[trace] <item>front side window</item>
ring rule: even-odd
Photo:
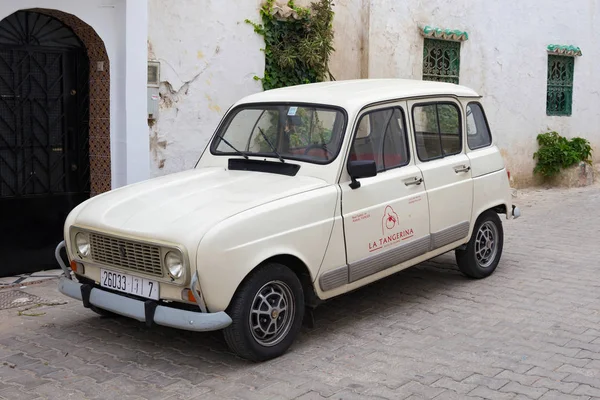
[[[418,105],[413,108],[413,116],[415,137],[418,157],[422,161],[426,161],[457,154],[462,151],[461,127],[459,109],[454,103],[433,103],[432,104]]]
[[[284,105],[270,104],[258,106],[253,105],[243,106],[234,111],[215,137],[211,146],[211,152],[216,155],[233,155],[238,151],[248,156],[272,157],[276,158],[291,159],[315,163],[327,163],[335,159],[340,150],[345,122],[345,114],[338,109],[303,105]]]
[[[467,141],[470,149],[477,149],[491,145],[492,140],[489,128],[483,109],[479,103],[471,103],[467,105],[466,112]]]
[[[405,165],[409,162],[409,159],[405,120],[402,110],[398,108],[391,108],[369,112],[361,116],[351,150],[350,157],[350,161],[359,160],[372,160],[376,162],[378,172],[380,172]]]
[[[547,115],[562,116],[570,116],[572,111],[573,84],[574,72],[574,57],[569,56],[549,55],[548,58],[547,97]]]

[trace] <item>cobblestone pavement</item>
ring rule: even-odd
[[[58,267],[57,269],[40,271],[37,272],[20,274],[13,276],[4,277],[0,277],[0,290],[7,288],[11,288],[16,287],[25,286],[38,283],[42,281],[56,279],[62,274],[62,270]]]
[[[598,259],[600,254],[600,187],[569,190],[531,191],[519,194],[517,201],[522,208],[523,218],[505,223],[506,237],[504,259],[494,275],[482,281],[469,280],[458,274],[451,254],[444,256],[327,303],[316,311],[316,328],[305,330],[286,356],[261,364],[248,363],[229,353],[220,333],[198,334],[159,328],[148,329],[128,319],[102,319],[75,301],[68,301],[56,292],[55,280],[21,289],[43,299],[48,305],[23,307],[0,311],[0,397],[7,399],[66,398],[139,399],[383,399],[579,399],[600,398],[600,284]]]

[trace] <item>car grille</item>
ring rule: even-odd
[[[94,261],[107,266],[111,266],[144,273],[156,276],[163,276],[163,271],[161,263],[160,248],[156,246],[129,241],[92,233],[90,234],[91,256]]]

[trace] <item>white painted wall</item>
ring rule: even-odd
[[[84,1],[62,0],[1,0],[0,5],[0,20],[20,9],[39,8],[54,9],[75,15],[93,28],[104,42],[110,62],[111,86],[111,136],[112,186],[116,187],[149,178],[148,147],[148,140],[146,124],[146,71],[145,46],[147,34],[146,0],[88,0]]]
[[[120,89],[125,91],[125,108],[119,111],[125,114],[126,158],[126,173],[125,177],[128,184],[150,178],[149,149],[149,138],[147,132],[147,109],[148,105],[147,96],[147,55],[146,46],[148,35],[148,7],[147,0],[125,0],[122,4],[126,9],[120,14],[125,20],[125,82],[120,82]],[[118,173],[123,174],[122,169],[117,169]]]
[[[259,23],[260,0],[248,0],[241,2],[233,0],[191,0],[172,2],[160,0],[149,0],[149,27],[148,48],[149,58],[159,60],[161,65],[160,110],[156,124],[150,128],[151,166],[152,174],[160,175],[179,171],[193,167],[225,111],[241,97],[262,90],[261,82],[253,80],[254,75],[262,76],[264,71],[264,54],[259,50],[265,46],[263,41],[244,20],[249,19]]]
[[[366,61],[368,57],[368,38],[369,34],[368,7],[369,0],[336,0],[333,9],[335,13],[333,24],[333,28],[335,36],[333,45],[335,50],[331,56],[329,68],[336,80],[353,79],[364,77],[366,78],[368,73]]]
[[[471,38],[462,44],[460,83],[473,88],[484,96],[484,104],[494,136],[517,183],[527,184],[532,182],[534,162],[532,155],[537,150],[536,135],[551,128],[566,136],[584,136],[600,151],[600,89],[594,75],[594,68],[600,61],[600,51],[596,42],[600,9],[596,0],[546,1],[543,7],[538,3],[509,0],[499,2],[459,0],[451,2],[441,0],[400,2],[393,0],[371,1],[369,47],[369,77],[397,77],[421,79],[423,42],[417,28],[419,23],[445,28],[466,30]],[[571,117],[548,117],[545,110],[546,96],[547,44],[571,44],[581,47],[584,56],[575,59],[575,71],[573,113]],[[596,161],[600,160],[600,154],[596,154]]]
[[[193,167],[224,113],[236,101],[246,95],[262,90],[261,82],[253,80],[254,76],[263,76],[264,66],[263,40],[244,19],[260,22],[259,10],[262,0],[224,1],[189,0],[178,2],[166,2],[162,0],[149,0],[149,24],[148,57],[161,62],[161,99],[158,119],[150,129],[151,167],[153,176],[180,171]],[[366,15],[361,11],[365,0],[340,0],[335,2],[334,28],[336,32],[335,45],[337,52],[332,56],[331,71],[336,79],[350,79],[361,76],[361,37],[368,38],[368,29],[363,29]],[[310,0],[300,0],[295,3],[300,6],[310,5]]]
[[[543,7],[515,0],[500,2],[446,1],[336,0],[334,10],[335,50],[329,66],[336,79],[400,77],[422,79],[423,40],[418,30],[419,23],[467,31],[471,38],[461,45],[461,84],[471,87],[484,96],[484,105],[497,143],[517,184],[532,183],[534,162],[532,155],[537,150],[536,135],[549,129],[558,130],[562,135],[587,137],[600,152],[600,136],[596,129],[600,122],[600,93],[594,84],[592,67],[600,62],[600,51],[594,43],[594,28],[600,12],[596,0],[575,0],[571,2],[552,0]],[[161,61],[161,110],[156,124],[150,128],[151,167],[153,176],[192,168],[227,108],[242,96],[262,90],[260,82],[252,80],[253,75],[262,76],[264,67],[263,41],[244,20],[259,21],[260,0],[232,1],[187,0],[182,2],[149,1],[149,57]],[[585,55],[576,59],[573,113],[572,117],[547,117],[545,110],[546,94],[547,44],[577,44]],[[309,0],[299,0],[297,4],[306,6]]]

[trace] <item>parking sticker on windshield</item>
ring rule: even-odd
[[[298,107],[290,107],[287,114],[289,116],[295,116],[297,111]]]

